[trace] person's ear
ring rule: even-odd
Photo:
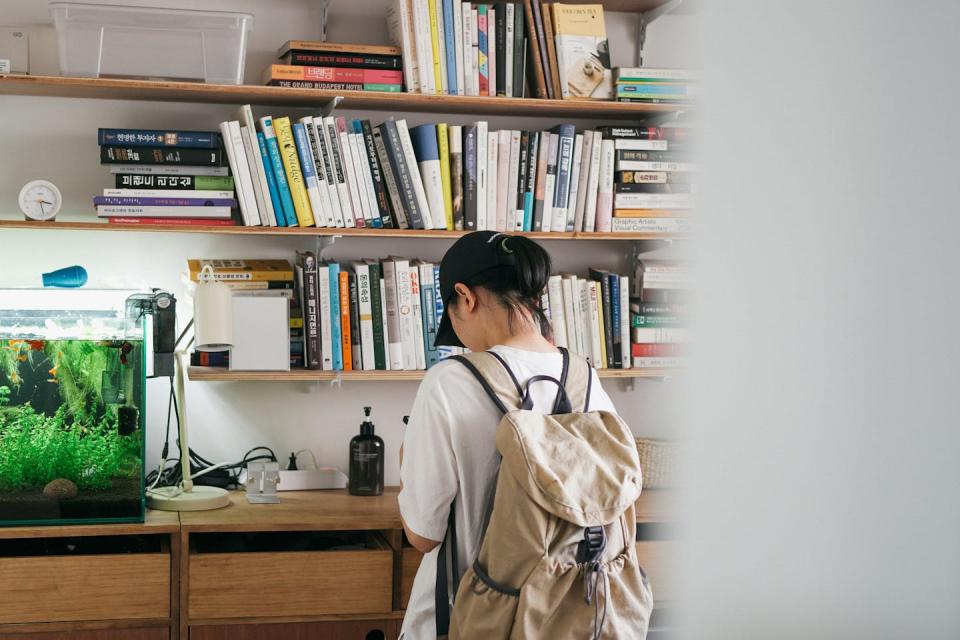
[[[469,287],[461,283],[457,283],[455,286],[455,292],[458,297],[458,307],[460,307],[467,312],[472,312],[475,308],[478,302],[476,295]]]

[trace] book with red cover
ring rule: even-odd
[[[343,366],[343,371],[352,371],[351,313],[349,283],[349,272],[345,270],[339,272],[340,317]]]
[[[263,77],[265,83],[275,80],[295,80],[321,82],[330,82],[372,84],[403,84],[403,71],[375,69],[284,65],[274,64],[268,66],[265,71]]]
[[[231,219],[188,218],[145,217],[140,218],[134,217],[108,217],[108,222],[115,224],[161,225],[192,226],[237,226],[236,220]]]
[[[682,343],[635,343],[631,344],[632,356],[636,358],[643,357],[677,357],[685,355],[685,345]]]

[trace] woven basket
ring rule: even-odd
[[[647,438],[636,438],[642,472],[643,487],[651,489],[676,487],[678,483],[679,469],[679,443],[675,441]]]

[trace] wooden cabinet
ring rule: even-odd
[[[392,619],[373,619],[367,620],[325,621],[298,623],[263,623],[234,625],[193,626],[190,631],[190,640],[375,640],[394,640],[398,637],[400,629],[400,620]]]
[[[0,640],[169,640],[172,635],[168,624],[161,626],[113,628],[86,630],[44,631],[32,633],[20,632],[0,633]]]

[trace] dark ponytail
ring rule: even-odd
[[[513,255],[515,260],[514,265],[504,265],[478,273],[467,285],[474,287],[482,287],[494,296],[508,311],[508,320],[512,332],[517,311],[527,311],[537,323],[543,336],[552,340],[552,330],[551,325],[541,305],[541,297],[547,286],[552,269],[551,257],[539,244],[526,237],[503,235],[496,240],[498,251]]]

